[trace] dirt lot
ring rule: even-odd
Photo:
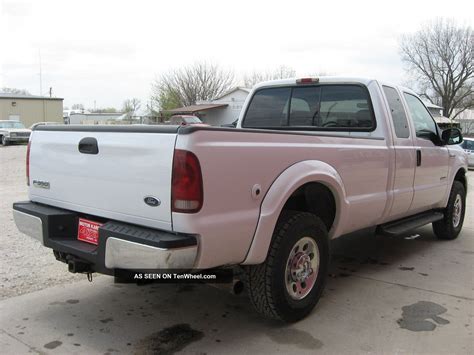
[[[267,321],[255,314],[245,295],[235,296],[204,285],[151,285],[143,286],[114,284],[111,277],[101,276],[90,283],[67,272],[65,265],[55,261],[51,251],[43,248],[35,241],[18,233],[12,221],[11,203],[27,197],[24,174],[25,146],[0,147],[0,169],[2,176],[0,191],[0,275],[1,279],[0,324],[0,346],[3,353],[109,353],[117,352],[142,354],[179,352],[196,354],[287,353],[429,353],[474,354],[474,339],[472,334],[474,306],[474,174],[469,172],[468,210],[462,235],[455,241],[438,241],[428,225],[409,234],[392,238],[376,235],[369,229],[336,240],[332,245],[333,261],[326,290],[319,304],[309,317],[297,324],[287,325]]]
[[[55,261],[52,251],[44,248],[36,241],[18,232],[14,223],[11,209],[12,203],[22,200],[27,200],[27,190],[25,174],[25,165],[26,145],[21,145],[0,147],[0,172],[1,176],[0,193],[0,274],[0,299],[6,298],[42,289],[65,282],[83,279],[83,276],[74,276],[68,272],[66,266]]]

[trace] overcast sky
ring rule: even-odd
[[[438,16],[450,17],[464,24],[474,26],[474,1],[453,0],[445,1],[388,0],[370,1],[297,1],[245,1],[182,1],[176,0],[160,1],[44,0],[38,1],[0,0],[1,7],[0,30],[0,87],[13,87],[27,90],[34,94],[40,94],[39,57],[41,52],[43,95],[52,87],[54,96],[65,98],[65,107],[80,102],[87,108],[111,106],[120,108],[124,99],[138,97],[144,102],[149,99],[152,79],[169,69],[199,61],[214,63],[235,71],[238,76],[256,70],[268,70],[283,65],[294,67],[299,77],[309,73],[326,72],[344,75],[368,76],[401,84],[406,79],[399,56],[398,43],[400,34],[414,32],[423,24]]]

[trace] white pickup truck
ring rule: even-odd
[[[421,100],[411,90],[369,79],[322,77],[265,82],[255,86],[245,103],[236,128],[199,126],[39,126],[32,132],[26,159],[30,201],[14,203],[14,219],[20,231],[39,240],[74,272],[96,272],[113,275],[114,271],[158,268],[205,269],[226,266],[241,268],[250,299],[257,310],[266,316],[290,322],[300,320],[314,308],[323,291],[329,263],[329,241],[342,235],[376,225],[380,233],[399,234],[432,222],[434,233],[440,239],[455,239],[461,231],[465,212],[467,157],[460,147],[462,136],[458,129],[440,130]]]

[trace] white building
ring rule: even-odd
[[[451,120],[443,115],[443,108],[440,106],[430,103],[432,102],[424,101],[425,105],[428,109],[432,115],[437,124],[442,128],[447,128],[452,124]]]
[[[210,103],[214,104],[227,105],[224,110],[218,110],[210,111],[203,122],[213,125],[219,126],[225,124],[229,124],[238,119],[240,113],[242,109],[244,103],[247,97],[250,92],[250,89],[242,87],[237,87],[215,99]]]
[[[165,112],[172,114],[195,115],[199,117],[203,122],[213,126],[219,126],[231,123],[237,119],[244,103],[250,91],[250,89],[242,87],[237,87],[211,101],[203,101],[199,102],[195,105],[173,109]]]
[[[457,116],[455,120],[460,124],[460,127],[464,135],[471,137],[473,137],[474,135],[474,110],[469,109],[462,112]]]

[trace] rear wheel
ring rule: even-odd
[[[249,297],[256,310],[267,317],[290,322],[298,321],[310,313],[317,303],[324,288],[329,260],[328,237],[326,227],[318,217],[310,213],[302,212],[284,212],[280,218],[275,229],[267,258],[263,264],[246,267],[246,275],[245,279]]]
[[[433,223],[433,230],[436,236],[440,239],[451,240],[457,238],[462,228],[465,214],[465,189],[463,184],[458,181],[454,181],[449,198],[448,204],[444,211],[444,218],[441,220]]]
[[[5,136],[1,136],[1,142],[3,146],[5,146],[9,145],[9,141],[7,140]]]

